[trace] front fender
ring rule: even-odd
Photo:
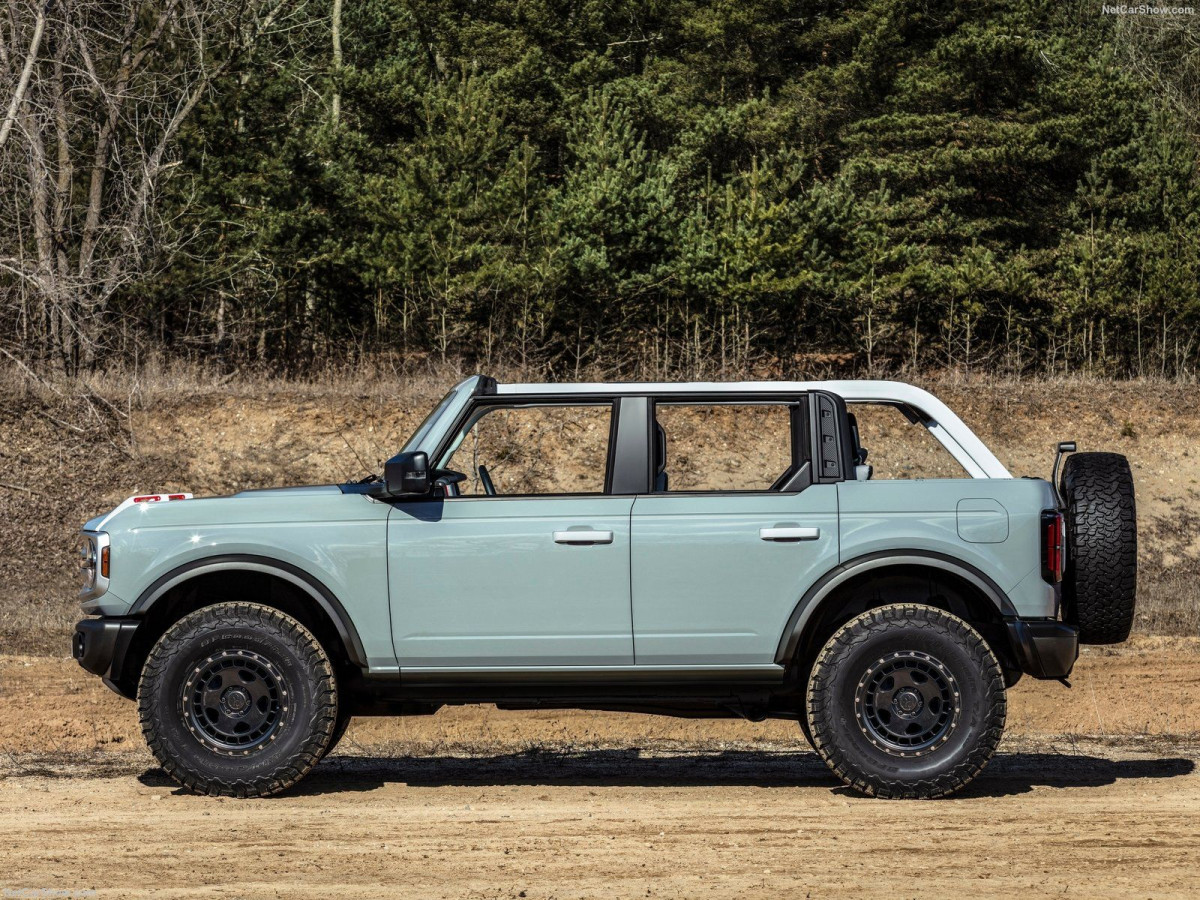
[[[355,631],[362,639],[345,645],[375,671],[395,671],[396,661],[391,635],[386,548],[386,516],[390,507],[360,495],[347,495],[336,488],[270,492],[207,500],[191,500],[126,511],[109,524],[111,540],[110,595],[102,613],[111,616],[142,614],[182,576],[193,577],[213,562],[262,565],[308,592],[347,635]]]
[[[164,574],[145,589],[132,605],[129,612],[131,616],[140,616],[148,612],[155,602],[171,590],[199,576],[216,572],[257,572],[281,578],[304,591],[325,613],[334,624],[340,639],[352,663],[364,668],[369,668],[368,655],[353,621],[340,601],[324,584],[310,573],[292,564],[268,557],[249,554],[226,554],[197,559],[179,566]]]

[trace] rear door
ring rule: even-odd
[[[814,478],[810,435],[821,426],[810,418],[807,396],[727,399],[717,395],[710,398],[654,398],[650,408],[652,492],[638,497],[633,508],[631,565],[635,654],[637,665],[724,666],[772,665],[786,623],[806,588],[838,562],[838,505],[836,485]]]

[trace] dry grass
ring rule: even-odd
[[[450,385],[471,373],[462,367],[418,362],[405,366],[376,362],[361,369],[326,368],[302,380],[218,376],[197,367],[146,366],[137,373],[103,373],[72,383],[35,382],[14,369],[0,369],[0,515],[16,538],[0,558],[0,652],[66,654],[70,626],[77,617],[71,555],[78,525],[134,492],[171,488],[215,495],[252,487],[337,481],[376,471]],[[1140,596],[1137,629],[1145,633],[1200,633],[1200,386],[1170,382],[1114,382],[1080,378],[1032,382],[947,376],[913,379],[937,393],[971,425],[1015,474],[1048,475],[1055,441],[1075,437],[1083,449],[1111,449],[1129,455],[1137,482],[1141,548]],[[863,433],[880,473],[923,475],[911,467],[922,451],[923,433],[890,422]],[[523,372],[493,372],[501,380],[522,380]]]

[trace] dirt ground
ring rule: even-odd
[[[1200,893],[1200,638],[1143,637],[1117,649],[1087,648],[1072,679],[1073,688],[1025,680],[1011,691],[1008,735],[999,755],[964,795],[944,802],[894,803],[861,799],[838,786],[790,723],[715,722],[574,712],[504,713],[481,707],[449,708],[430,718],[355,720],[344,744],[295,791],[262,802],[209,799],[184,795],[161,773],[142,744],[131,704],[112,695],[67,659],[0,656],[0,897],[42,897],[533,898],[962,896],[986,898],[1023,894],[1092,897],[1186,897]]]

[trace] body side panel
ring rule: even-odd
[[[939,480],[845,482],[838,485],[841,514],[840,533],[843,560],[885,552],[928,551],[960,561],[984,574],[1006,594],[1017,614],[1030,617],[1051,617],[1057,613],[1057,590],[1041,579],[1041,511],[1056,506],[1050,484],[1036,479],[949,479]],[[968,538],[986,537],[986,542],[962,539],[959,523],[964,521]]]

